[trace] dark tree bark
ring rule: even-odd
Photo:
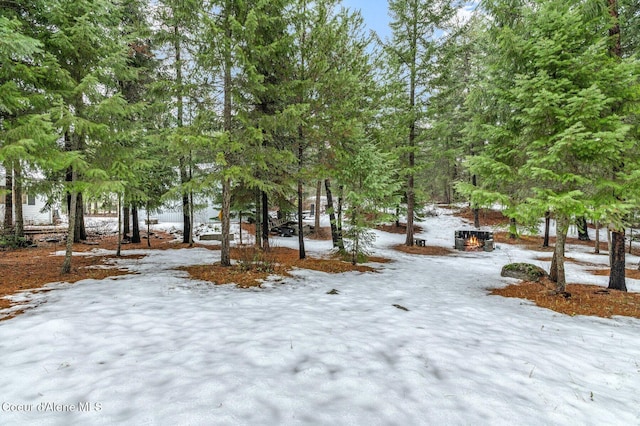
[[[262,248],[262,240],[261,235],[262,229],[261,222],[262,224],[261,217],[262,208],[261,195],[261,191],[256,188],[255,195],[255,218],[254,216],[255,222],[255,248]]]
[[[131,214],[129,205],[123,203],[122,210],[122,216],[123,232],[122,230],[123,235],[123,239],[127,239],[129,238],[129,234],[131,230],[130,218],[130,214]]]
[[[150,247],[151,247],[151,242],[150,219],[150,207],[148,203],[146,206],[146,215],[147,235],[147,246]]]
[[[314,225],[314,232],[318,237],[320,233],[320,209],[321,201],[322,185],[322,181],[318,179],[316,186],[315,208]]]
[[[5,173],[5,190],[7,191],[4,196],[5,206],[4,219],[3,226],[5,235],[13,234],[13,210],[14,212],[13,203],[13,167],[11,162],[7,161],[4,163]]]
[[[587,224],[586,218],[584,216],[576,218],[576,224],[578,232],[579,240],[584,241],[590,241]]]
[[[117,249],[116,256],[119,257],[121,256],[121,248],[123,237],[122,239],[123,231],[123,215],[122,198],[121,194],[118,194],[118,228],[117,245]]]
[[[331,187],[330,179],[325,179],[325,189],[327,200],[327,210],[329,213],[332,239],[333,247],[339,249],[340,251],[344,251],[344,245],[338,231],[336,216],[333,204],[332,192]]]
[[[516,219],[515,218],[511,218],[510,220],[509,233],[509,239],[516,239],[518,238],[517,227]]]
[[[622,57],[621,34],[619,21],[619,17],[617,0],[608,0],[610,16],[612,17],[613,23],[612,27],[609,30],[609,34],[612,44],[610,48],[610,54],[615,57]]]
[[[545,227],[544,234],[543,247],[549,247],[549,243],[550,225],[550,221],[551,215],[550,211],[546,211],[545,214]]]
[[[14,163],[14,176],[15,206],[15,225],[14,234],[16,238],[24,238],[24,225],[23,206],[22,201],[23,197],[22,182],[22,171],[20,161],[16,160]]]
[[[338,196],[337,219],[337,228],[339,244],[342,247],[344,247],[343,242],[343,202],[344,186],[340,185],[338,188]]]
[[[189,195],[188,191],[184,191],[182,195],[183,223],[183,243],[189,244],[191,240],[191,215],[192,215],[190,202]],[[187,172],[186,167],[182,158],[181,160],[180,171],[181,183],[185,184],[189,181]]]
[[[81,193],[77,193],[75,202],[74,215],[74,224],[72,236],[73,242],[77,243],[87,238],[84,222],[84,213],[83,198]],[[65,151],[82,150],[82,142],[79,135],[72,135],[67,132],[64,136]],[[73,182],[78,180],[77,172],[73,171],[71,167],[68,168],[65,178],[66,182]],[[72,195],[67,192],[67,210],[70,219],[72,215]]]
[[[297,222],[298,232],[299,254],[299,259],[305,259],[306,255],[304,241],[303,206],[303,183],[301,177],[298,177],[297,186],[297,208],[298,218]],[[304,155],[303,132],[301,125],[298,129],[298,169],[299,176],[302,172]]]
[[[262,206],[262,247],[264,251],[269,251],[270,247],[269,242],[269,232],[270,228],[269,217],[269,211],[268,196],[266,192],[262,191],[262,198],[261,202]]]
[[[405,246],[413,246],[414,242],[414,217],[415,203],[414,174],[411,172],[408,178],[407,199],[407,216],[406,235]],[[409,154],[409,167],[412,168],[415,166],[415,155],[412,151]]]
[[[231,200],[231,178],[224,177],[222,183],[222,218],[221,223],[222,238],[221,253],[221,265],[226,267],[231,266],[230,245],[230,241],[229,237],[230,231],[230,222]]]
[[[67,274],[71,272],[71,267],[73,248],[73,234],[76,227],[76,214],[77,210],[76,206],[78,199],[78,193],[72,190],[72,191],[69,195],[70,200],[69,213],[69,221],[66,242],[65,258],[62,265],[61,270],[61,274]],[[76,172],[72,170],[68,173],[69,181],[73,184],[76,180]]]
[[[611,246],[611,267],[608,288],[614,290],[627,291],[625,276],[625,236],[624,231],[615,230],[617,231],[612,231],[611,238],[612,241]]]
[[[87,235],[85,226],[84,221],[84,209],[83,198],[82,193],[78,193],[76,203],[76,213],[74,231],[74,243],[77,243],[87,239]]]
[[[480,228],[479,213],[479,209],[476,207],[473,208],[474,226],[476,228]],[[473,186],[477,186],[477,179],[475,173],[472,177],[472,184]]]
[[[132,219],[132,230],[131,243],[140,243],[141,241],[139,222],[138,208],[136,204],[134,204],[131,209]]]

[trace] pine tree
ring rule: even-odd
[[[183,215],[183,243],[192,243],[192,233],[193,207],[191,201],[193,197],[190,189],[194,166],[189,136],[194,133],[190,128],[191,106],[195,101],[192,96],[192,91],[196,86],[193,66],[199,45],[198,40],[199,25],[205,4],[196,0],[160,0],[158,4],[155,17],[159,25],[154,35],[153,48],[159,49],[164,60],[163,78],[159,78],[155,84],[157,96],[163,97],[166,106],[165,117],[166,128],[161,130],[163,138],[167,140],[172,153],[177,160],[181,187],[178,192],[182,203]]]
[[[23,169],[30,169],[44,166],[55,147],[56,133],[51,125],[48,113],[54,96],[52,91],[60,78],[60,68],[50,53],[45,50],[43,44],[40,40],[44,32],[44,18],[40,12],[42,8],[38,0],[21,3],[11,3],[0,10],[0,101],[0,162],[5,166],[7,193],[0,192],[0,196],[5,196],[5,231],[15,229],[15,238],[23,238],[23,223],[21,198],[23,189],[31,190],[25,184]],[[12,202],[16,198],[14,220]]]
[[[488,134],[489,144],[482,155],[471,162],[472,170],[488,177],[503,170],[512,174],[512,188],[528,188],[515,198],[514,215],[536,221],[548,209],[555,215],[558,231],[551,276],[557,280],[556,291],[563,292],[565,287],[564,264],[564,242],[571,217],[585,214],[588,207],[609,212],[605,215],[612,221],[620,221],[627,206],[610,190],[620,184],[619,177],[606,172],[608,168],[620,163],[631,164],[636,161],[631,154],[632,143],[626,139],[629,128],[612,108],[621,99],[632,99],[636,84],[632,76],[635,65],[613,60],[608,54],[608,38],[599,31],[607,21],[602,17],[588,18],[576,4],[564,1],[537,1],[534,6],[528,4],[516,9],[518,18],[510,20],[495,19],[493,29],[500,44],[495,57],[495,64],[516,63],[518,68],[511,83],[508,78],[492,80],[493,84],[504,82],[505,86],[494,86],[492,92],[503,95],[498,105],[510,111],[509,120],[490,123],[493,131]],[[510,198],[503,185],[493,201]],[[476,189],[474,196],[487,197],[492,193]],[[496,8],[492,12],[497,13],[504,9]],[[499,136],[509,135],[507,141]]]
[[[418,170],[416,155],[419,151],[422,136],[420,126],[424,116],[428,96],[431,90],[430,79],[432,71],[432,65],[437,44],[435,34],[452,15],[454,10],[451,1],[443,0],[427,2],[420,0],[390,0],[389,9],[392,19],[390,26],[393,32],[392,40],[384,47],[389,57],[390,71],[396,80],[402,83],[403,91],[400,97],[400,103],[395,106],[399,114],[399,122],[404,130],[399,135],[398,145],[405,159],[402,169],[406,178],[405,192],[407,208],[406,246],[411,246],[414,242],[414,229],[413,225],[416,206],[416,192],[415,177]]]

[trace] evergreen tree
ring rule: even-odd
[[[22,171],[24,167],[34,167],[48,160],[47,156],[55,146],[56,134],[50,123],[48,114],[52,99],[51,91],[58,76],[59,68],[49,53],[45,51],[40,41],[42,17],[35,12],[39,9],[35,1],[28,4],[13,3],[0,10],[0,100],[0,164],[4,165],[6,191],[0,191],[5,202],[4,233],[14,230],[14,238],[23,238],[22,191],[24,184]],[[14,220],[13,212],[14,207],[16,215]]]
[[[164,123],[168,126],[161,130],[162,138],[168,141],[171,151],[177,160],[181,187],[179,191],[183,210],[183,243],[192,243],[192,224],[193,216],[191,199],[190,182],[193,175],[193,159],[188,135],[193,133],[189,127],[191,123],[189,119],[193,111],[189,106],[196,102],[192,97],[192,91],[196,86],[193,66],[199,44],[198,31],[203,12],[204,3],[196,0],[162,0],[158,2],[156,18],[159,24],[154,37],[153,47],[160,50],[161,56],[165,57],[162,77],[155,82],[156,95],[163,97],[166,107]]]
[[[354,148],[355,152],[348,153],[347,158],[341,158],[339,162],[344,165],[337,174],[347,189],[345,196],[345,202],[349,205],[348,214],[349,221],[345,235],[348,242],[346,250],[350,257],[352,264],[362,261],[366,256],[376,236],[369,230],[372,224],[371,217],[378,217],[378,210],[381,205],[390,204],[392,198],[399,186],[398,181],[394,178],[393,159],[390,154],[384,153],[373,143],[360,139],[359,143]]]
[[[436,32],[453,15],[452,1],[442,0],[428,2],[420,0],[390,0],[389,9],[392,19],[390,25],[393,32],[392,40],[384,47],[389,57],[390,72],[398,82],[402,82],[402,92],[395,107],[398,112],[398,123],[403,130],[398,135],[398,146],[404,157],[402,169],[406,179],[405,193],[407,208],[406,246],[411,246],[414,242],[414,229],[413,225],[416,206],[416,192],[415,177],[418,170],[416,155],[419,151],[422,136],[420,127],[425,113],[427,98],[431,91],[432,66],[437,45]]]
[[[487,177],[507,171],[513,174],[512,185],[528,190],[516,198],[515,216],[536,221],[549,209],[557,220],[557,239],[551,273],[557,282],[556,290],[563,293],[565,285],[564,264],[564,242],[571,217],[585,214],[588,207],[593,206],[597,210],[607,209],[606,217],[613,221],[621,221],[627,205],[610,190],[620,184],[620,175],[613,175],[606,170],[624,161],[629,165],[635,162],[631,149],[633,144],[626,138],[629,128],[612,107],[622,99],[631,99],[637,84],[633,76],[636,65],[613,60],[608,54],[608,37],[600,30],[606,26],[606,17],[588,18],[577,2],[539,0],[516,9],[518,17],[509,21],[494,19],[492,30],[500,44],[495,53],[495,63],[514,62],[519,66],[512,83],[492,88],[495,93],[503,94],[498,105],[511,113],[508,120],[490,123],[489,144],[481,156],[470,160],[471,170]],[[480,189],[470,192],[485,201],[491,198],[491,192]],[[493,201],[508,199],[508,194],[497,192]],[[505,79],[494,79],[493,84],[509,81]],[[503,9],[495,8],[489,10],[497,14]]]

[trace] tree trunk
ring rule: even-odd
[[[14,210],[13,203],[13,167],[11,162],[5,160],[4,165],[5,171],[5,188],[8,192],[4,195],[5,203],[4,225],[3,226],[5,235],[9,235],[13,233],[13,214]]]
[[[356,265],[357,263],[359,250],[360,234],[358,230],[352,234],[353,239],[353,243],[351,261],[352,265]],[[351,222],[352,227],[355,226],[357,219],[357,208],[351,208],[352,213]]]
[[[316,186],[315,208],[314,225],[314,232],[316,236],[320,236],[320,209],[321,201],[322,185],[322,181],[318,179]]]
[[[554,252],[556,277],[555,282],[555,289],[557,293],[562,293],[566,291],[566,282],[564,262],[565,245],[569,224],[570,222],[568,217],[564,215],[556,215],[556,243]]]
[[[221,220],[222,224],[221,259],[221,265],[225,267],[231,266],[230,247],[230,241],[229,237],[230,229],[231,194],[231,179],[224,177],[222,183],[222,216]]]
[[[117,249],[116,256],[119,257],[121,256],[121,250],[123,231],[123,222],[124,210],[122,203],[122,197],[120,193],[118,195],[118,222],[117,245]]]
[[[268,196],[266,192],[262,190],[262,202],[261,200],[262,208],[262,247],[264,251],[269,251],[270,247],[269,244],[269,232],[270,228],[269,217],[269,211]]]
[[[130,217],[130,208],[128,204],[124,203],[122,205],[122,229],[123,239],[129,239],[129,234],[131,230]]]
[[[15,205],[15,225],[14,234],[16,238],[24,238],[24,224],[23,207],[22,200],[23,196],[22,185],[22,171],[20,161],[16,160],[14,163],[14,175]]]
[[[175,69],[177,94],[176,110],[177,127],[182,129],[183,125],[184,110],[183,93],[183,82],[181,52],[181,39],[180,26],[174,25],[174,46],[175,61],[174,65]],[[183,224],[183,243],[189,244],[191,240],[191,207],[189,201],[189,192],[183,189],[182,196]],[[187,170],[186,157],[182,154],[179,159],[179,171],[181,184],[184,185],[189,181]]]
[[[140,243],[141,241],[139,222],[138,207],[136,204],[133,204],[131,208],[132,220],[132,232],[131,243]]]
[[[610,54],[615,57],[622,58],[621,34],[619,20],[619,16],[618,9],[617,0],[608,0],[609,8],[609,12],[613,22],[612,26],[609,30],[609,38],[611,43],[610,50]]]
[[[415,163],[415,152],[414,152],[416,136],[416,110],[415,105],[417,86],[416,82],[418,73],[417,65],[418,59],[418,24],[415,18],[411,24],[412,28],[408,35],[411,47],[411,58],[408,64],[409,68],[409,112],[411,115],[409,126],[408,147],[408,168],[407,187],[406,194],[407,200],[406,235],[405,246],[414,246],[414,225],[415,191],[414,173]],[[418,11],[414,9],[414,14]],[[414,2],[413,7],[417,6]]]
[[[66,240],[66,244],[65,257],[61,269],[61,274],[67,274],[71,272],[71,267],[73,248],[73,237],[76,226],[76,214],[77,210],[76,206],[78,201],[78,194],[73,187],[71,188],[70,199],[68,229]],[[70,179],[68,180],[73,184],[76,180],[76,173],[73,169],[68,175]]]
[[[625,279],[625,235],[624,231],[616,230],[611,233],[612,246],[611,244],[611,267],[608,288],[611,289],[623,291],[627,291]]]
[[[590,241],[590,240],[586,218],[584,216],[577,218],[576,219],[576,224],[578,232],[578,236],[579,240],[584,241]]]
[[[74,243],[78,243],[82,241],[87,239],[86,229],[84,223],[84,211],[83,198],[82,193],[78,193],[76,197],[76,212],[74,233],[73,237]]]
[[[597,254],[601,253],[600,252],[600,224],[597,220],[595,223],[595,237],[594,252]]]
[[[191,240],[191,213],[191,206],[189,200],[189,192],[183,190],[182,197],[183,221],[183,238],[182,243],[189,244]],[[181,183],[184,184],[188,183],[188,175],[185,164],[184,165],[185,160],[180,158],[180,173]]]
[[[550,215],[551,217],[550,211],[546,211],[545,214],[545,227],[544,234],[543,247],[549,247],[549,243],[550,225]]]
[[[256,190],[255,195],[255,248],[261,248],[262,246],[261,231],[262,233],[261,216],[262,206],[261,199],[261,191]]]
[[[476,229],[480,228],[479,215],[479,210],[476,206],[472,209],[473,211],[474,222],[474,226]],[[472,185],[477,188],[477,179],[475,173],[472,177]]]
[[[338,196],[337,219],[337,226],[338,244],[344,251],[343,232],[343,200],[344,186],[339,184],[338,191]]]
[[[304,240],[303,206],[303,183],[300,176],[297,183],[297,208],[298,218],[297,222],[298,230],[299,255],[299,259],[306,259]],[[298,174],[302,174],[304,152],[304,148],[302,140],[303,136],[303,132],[302,127],[299,127],[298,132]]]
[[[414,242],[414,213],[415,205],[414,182],[414,177],[413,173],[410,173],[408,180],[407,200],[406,235],[405,246],[413,246]],[[413,168],[415,164],[414,157],[414,153],[410,151],[409,155],[410,159],[409,163],[409,167]]]
[[[344,246],[339,245],[341,241],[339,237],[337,224],[335,211],[333,205],[333,201],[331,187],[330,179],[325,179],[325,191],[327,199],[327,211],[329,214],[333,247],[338,249],[344,252]]]
[[[151,242],[150,244],[151,239],[150,224],[150,207],[148,203],[146,206],[146,215],[147,235],[147,246],[150,247],[151,247]]]
[[[189,247],[192,247],[194,242],[193,238],[194,222],[195,217],[194,210],[193,191],[189,191],[189,201],[190,205],[189,212],[190,210],[189,221],[189,230],[190,228],[189,237]],[[190,167],[189,174],[189,179],[191,182],[192,178],[192,171]]]
[[[609,263],[611,268],[612,264],[612,255],[613,251],[612,246],[612,241],[611,230],[608,226],[607,228],[607,245],[609,257]]]
[[[625,261],[624,238],[625,236],[624,229],[615,229],[611,231],[610,258],[611,269],[608,289],[627,291],[625,279]],[[613,24],[609,30],[609,34],[611,43],[610,52],[611,56],[618,58],[622,58],[621,35],[617,0],[608,0],[610,14]],[[620,171],[616,165],[613,171],[615,173]]]
[[[242,247],[243,243],[243,234],[242,225],[243,211],[239,211],[238,213],[239,219],[239,243]]]
[[[554,251],[551,263],[549,275],[550,280],[554,282],[557,282],[558,278],[557,261],[557,257],[555,249]]]
[[[304,240],[304,234],[303,211],[303,189],[302,180],[298,180],[298,219],[297,223],[298,229],[299,256],[299,259],[306,259],[306,254]]]
[[[516,239],[518,238],[517,225],[515,217],[510,219],[509,232],[509,239]]]

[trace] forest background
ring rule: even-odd
[[[570,222],[605,224],[612,232],[610,288],[625,290],[624,229],[634,223],[638,204],[638,126],[640,6],[632,0],[485,0],[469,14],[467,2],[402,0],[388,2],[390,34],[383,38],[367,30],[361,14],[334,0],[246,0],[73,1],[3,0],[0,15],[0,158],[6,173],[4,239],[22,240],[23,230],[19,199],[24,191],[46,194],[52,202],[63,199],[69,214],[69,235],[63,271],[71,269],[72,243],[84,238],[84,205],[116,198],[124,222],[132,215],[135,240],[138,208],[150,211],[171,199],[182,203],[184,242],[193,242],[193,213],[202,197],[214,199],[221,207],[222,244],[221,265],[231,265],[229,231],[232,212],[255,211],[257,245],[269,250],[269,209],[295,212],[302,231],[303,199],[310,188],[317,193],[324,187],[330,211],[333,245],[357,259],[366,246],[369,228],[374,222],[406,220],[406,245],[414,245],[414,219],[427,201],[468,201],[476,213],[480,207],[499,205],[512,220],[512,234],[547,217],[557,220],[558,237],[551,272],[559,293],[564,290],[564,239]],[[303,232],[299,232],[299,257],[305,257]]]

